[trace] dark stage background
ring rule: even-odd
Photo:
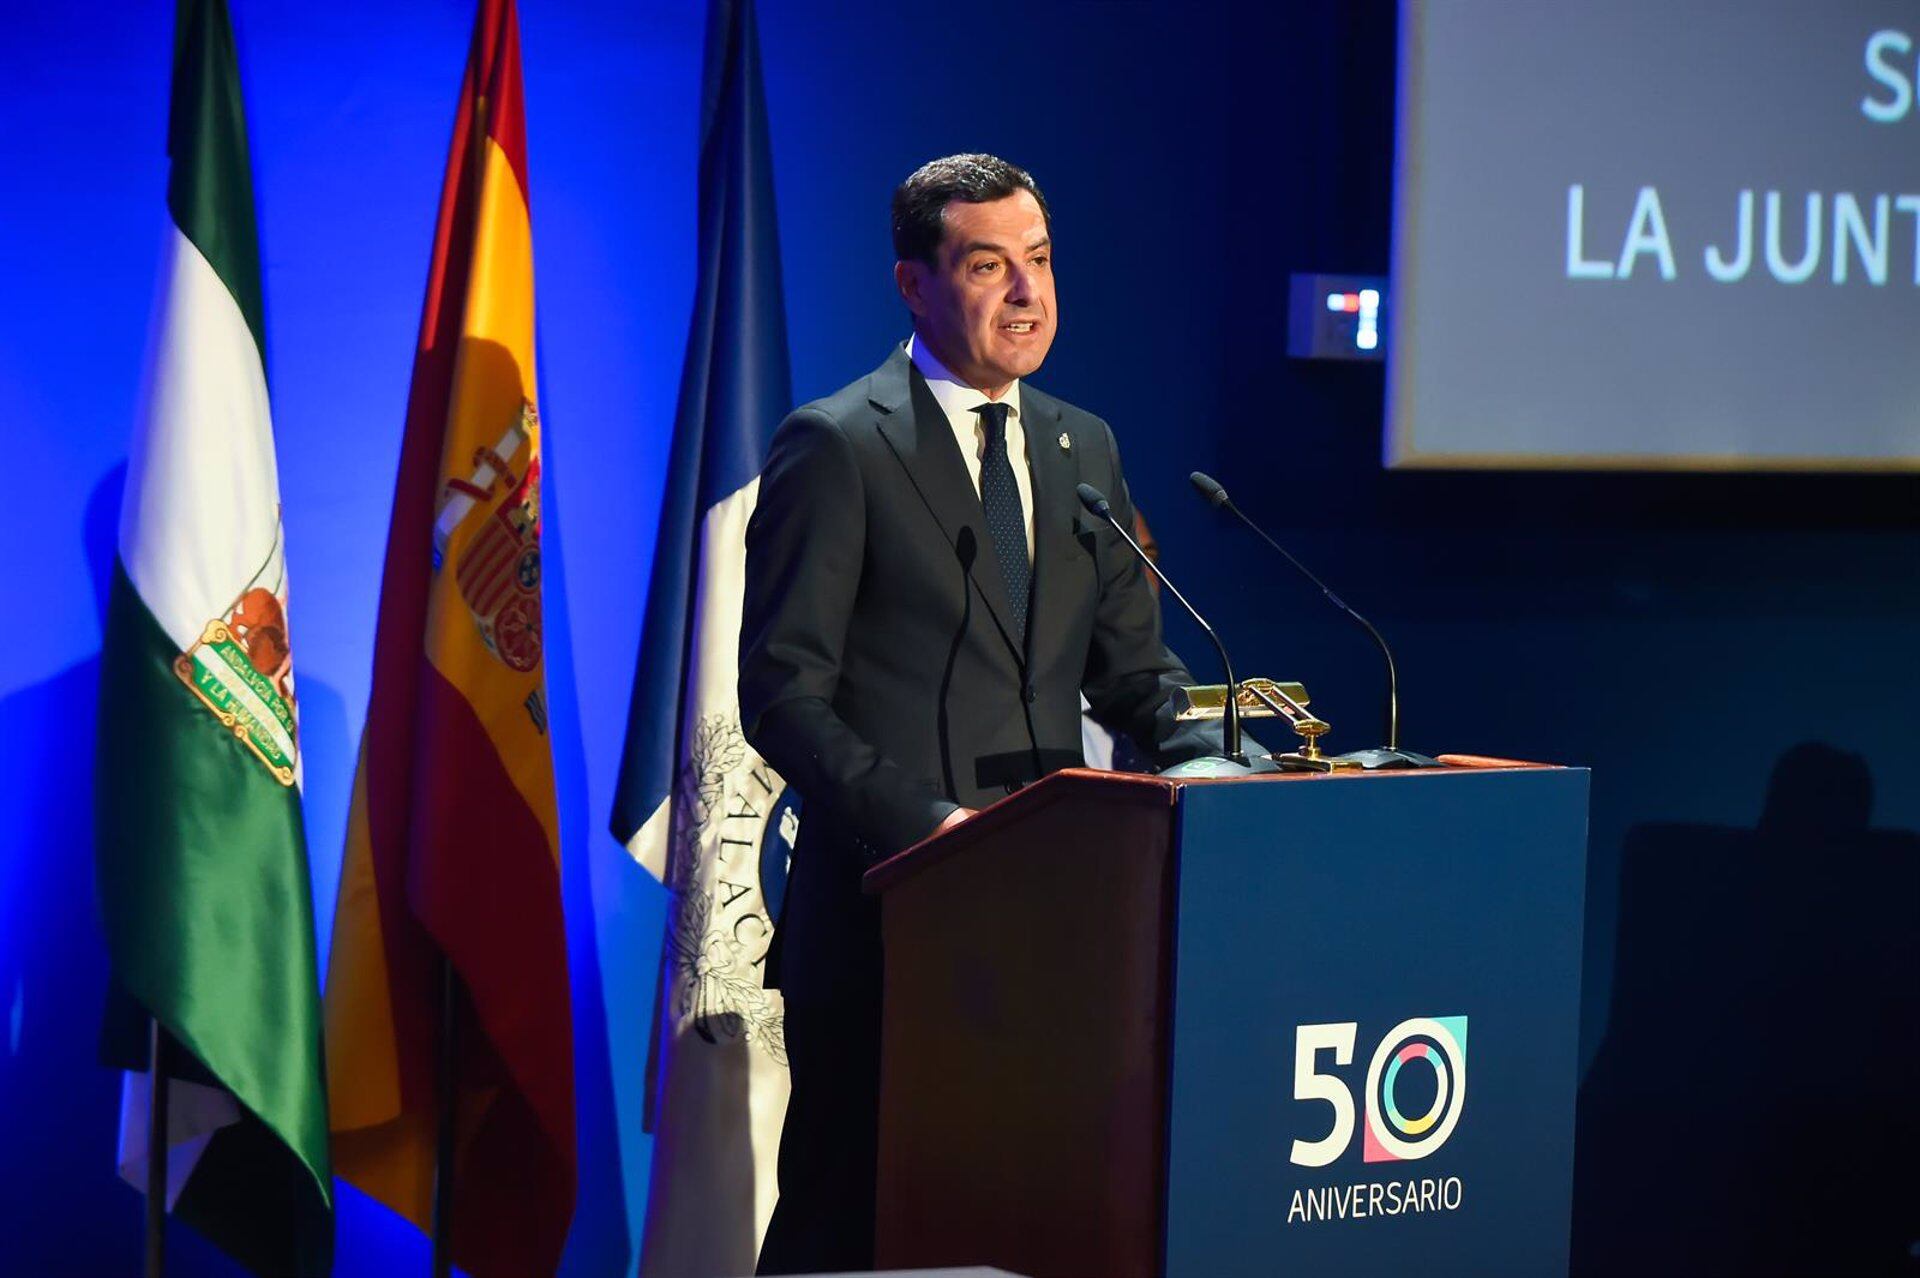
[[[1109,418],[1172,573],[1227,637],[1242,671],[1305,680],[1344,749],[1379,738],[1381,676],[1367,640],[1192,497],[1184,476],[1205,468],[1388,634],[1401,659],[1409,745],[1579,763],[1594,768],[1575,1263],[1614,1272],[1910,1269],[1920,1222],[1915,1172],[1917,793],[1910,730],[1920,715],[1920,483],[1895,477],[1386,473],[1379,465],[1383,370],[1284,359],[1287,273],[1388,269],[1395,19],[1387,4],[972,4],[965,12],[864,0],[826,6],[762,0],[761,15],[796,395],[820,396],[873,366],[907,329],[890,287],[885,205],[891,186],[923,158],[958,149],[991,149],[1033,169],[1055,208],[1063,333],[1037,384]],[[88,814],[99,616],[161,236],[170,5],[91,10],[9,3],[0,254],[0,399],[9,418],[12,611],[0,683],[0,1231],[10,1272],[126,1272],[138,1249],[139,1202],[110,1172],[118,1085],[92,1058],[104,963],[92,917]],[[554,675],[580,1071],[583,1193],[567,1272],[614,1273],[636,1256],[650,1150],[638,1114],[663,894],[604,833],[691,293],[700,6],[528,2],[522,18],[551,496],[574,657]],[[366,688],[378,570],[437,190],[471,12],[466,4],[283,6],[233,0],[259,185],[269,347],[307,740],[307,814],[324,946]],[[339,1273],[421,1272],[425,1241],[343,1189]],[[1172,637],[1203,677],[1214,673],[1197,633],[1170,619]],[[232,1268],[181,1235],[180,1273]]]

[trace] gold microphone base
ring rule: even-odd
[[[1268,755],[1271,762],[1284,771],[1327,773],[1338,771],[1362,770],[1362,766],[1358,761],[1315,753],[1310,755],[1302,751]]]

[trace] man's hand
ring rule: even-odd
[[[959,807],[947,815],[936,829],[936,833],[943,833],[960,824],[977,813],[976,810],[963,807]]]

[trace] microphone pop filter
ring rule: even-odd
[[[1209,504],[1217,508],[1230,504],[1230,498],[1222,485],[1204,472],[1195,471],[1190,474],[1190,481],[1192,485]]]

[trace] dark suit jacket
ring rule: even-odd
[[[1136,557],[1114,532],[1079,506],[1075,486],[1086,481],[1106,494],[1123,527],[1135,518],[1111,431],[1102,420],[1022,384],[1021,406],[1032,476],[1034,560],[1029,625],[1020,644],[980,503],[948,420],[903,348],[878,369],[832,396],[794,410],[774,437],[748,533],[739,688],[746,738],[803,797],[803,813],[768,975],[792,997],[876,997],[879,977],[878,910],[860,891],[860,875],[876,861],[926,837],[955,806],[982,807],[1046,772],[1081,763],[1079,694],[1084,690],[1096,719],[1147,746],[1162,765],[1219,749],[1218,730],[1173,724],[1168,694],[1192,678],[1162,641],[1158,607]]]

